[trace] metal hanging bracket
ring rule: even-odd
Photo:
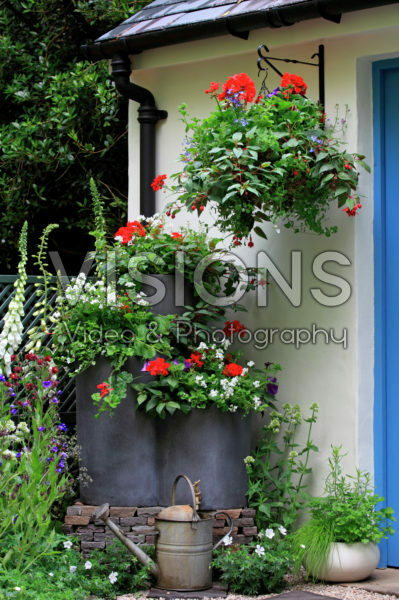
[[[268,55],[269,49],[264,43],[257,48],[258,57],[257,61],[258,75],[263,71],[265,73],[259,93],[268,94],[268,89],[266,83],[269,67],[282,78],[283,74],[271,61],[278,61],[288,63],[299,64],[318,68],[319,74],[319,102],[324,110],[325,104],[325,71],[324,48],[323,44],[319,45],[318,50],[311,57],[311,61],[317,57],[317,62],[310,62],[293,59],[274,57]]]

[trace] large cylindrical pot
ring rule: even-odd
[[[154,314],[159,315],[177,314],[181,315],[185,310],[184,306],[193,304],[193,288],[191,284],[178,273],[176,278],[174,274],[156,274],[154,275],[143,275],[143,283],[142,290],[148,297],[150,304],[150,309]]]
[[[97,505],[107,502],[112,506],[154,506],[158,504],[157,447],[154,421],[143,412],[136,410],[136,393],[129,387],[126,399],[121,402],[112,415],[107,412],[103,413],[96,419],[98,408],[93,405],[91,395],[98,391],[96,386],[109,376],[111,369],[109,362],[100,357],[94,365],[76,378],[77,424],[77,437],[81,450],[81,466],[85,467],[89,476],[92,480],[88,485],[80,484],[80,499],[87,504]],[[126,368],[135,376],[141,375],[142,362],[133,358],[128,361]]]
[[[225,413],[213,406],[205,410],[194,409],[188,415],[176,413],[157,423],[159,486],[159,504],[165,506],[170,505],[170,486],[177,474],[184,473],[193,481],[201,479],[200,488],[202,493],[201,510],[237,508],[246,505],[247,475],[243,459],[250,454],[251,438],[251,420],[249,416],[245,417],[237,413]],[[190,502],[189,492],[182,487],[177,489],[177,504],[185,504]]]
[[[363,580],[370,576],[379,563],[380,555],[379,549],[377,545],[373,543],[364,544],[360,542],[355,544],[337,543],[331,544],[326,566],[317,570],[312,570],[312,575],[317,578],[330,582],[355,582]]]

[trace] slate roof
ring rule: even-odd
[[[116,51],[133,54],[151,48],[220,35],[232,34],[246,39],[250,30],[262,27],[275,27],[288,26],[303,20],[320,17],[326,18],[338,23],[342,13],[371,7],[397,3],[397,0],[184,0],[156,0],[96,40],[94,44],[87,46],[84,51],[90,59],[111,57]]]

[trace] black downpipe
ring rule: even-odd
[[[155,126],[158,121],[167,118],[167,111],[157,109],[153,95],[149,90],[130,82],[131,65],[129,57],[125,55],[115,54],[111,60],[112,74],[117,90],[124,96],[140,104],[138,111],[138,120],[140,124],[140,211],[144,216],[149,217],[155,213],[155,193],[151,187],[151,183],[156,175],[155,152],[156,148],[155,139]]]

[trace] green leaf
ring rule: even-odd
[[[257,226],[255,227],[254,228],[254,232],[260,237],[264,239],[267,239],[267,237],[263,230],[258,226]]]

